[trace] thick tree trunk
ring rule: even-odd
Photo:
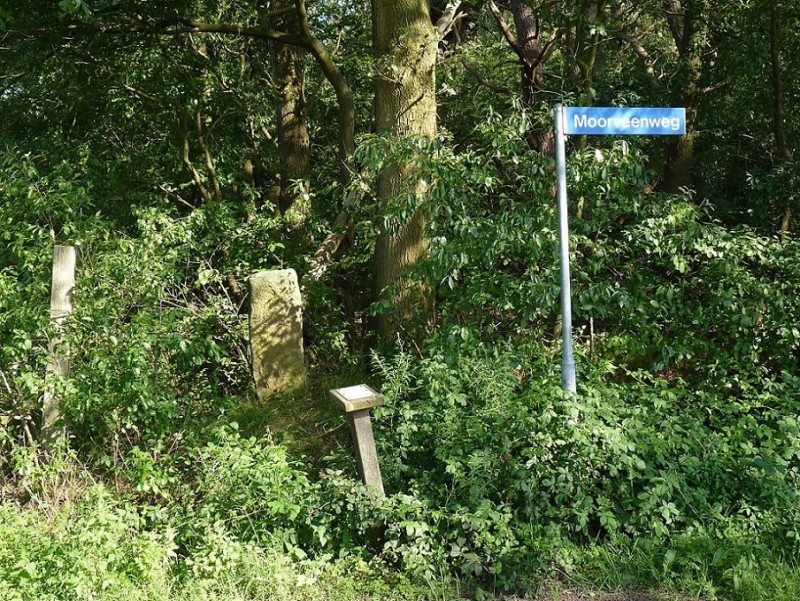
[[[309,168],[310,138],[308,129],[305,88],[304,50],[300,47],[271,40],[270,47],[273,75],[278,94],[278,102],[276,106],[276,121],[280,159],[280,194],[278,204],[279,212],[284,213],[292,206],[295,196],[291,191],[292,183],[297,180],[307,181]],[[298,29],[297,16],[293,11],[273,18],[269,24],[274,29],[284,31],[294,31]],[[270,6],[271,11],[278,11],[293,3],[292,0],[273,0]]]
[[[373,0],[373,36],[375,59],[375,111],[376,125],[379,132],[400,139],[411,137],[433,138],[436,134],[435,64],[438,37],[430,17],[429,2],[425,0]],[[393,311],[379,315],[374,322],[375,331],[381,341],[390,342],[397,331],[402,330],[418,340],[432,316],[431,292],[426,285],[402,280],[404,272],[418,262],[425,252],[425,207],[419,207],[398,227],[385,227],[385,212],[390,199],[400,194],[417,193],[421,203],[426,186],[415,176],[411,167],[397,166],[384,170],[378,177],[378,197],[382,207],[379,213],[379,234],[374,254],[375,291],[377,299],[389,288],[396,288],[392,299]]]
[[[692,187],[692,171],[694,160],[695,129],[700,99],[702,95],[701,79],[703,75],[702,51],[706,41],[706,32],[701,20],[703,13],[705,2],[694,2],[682,4],[681,0],[664,0],[663,4],[668,24],[677,48],[680,60],[680,70],[677,80],[681,83],[676,98],[676,105],[682,104],[686,110],[686,135],[668,139],[664,170],[664,189],[669,192],[678,193],[681,188]]]
[[[664,173],[664,188],[667,192],[676,193],[682,188],[692,187],[692,170],[694,163],[695,130],[701,91],[700,82],[702,75],[702,61],[699,54],[685,60],[683,66],[686,82],[682,94],[683,105],[686,111],[686,135],[669,138]]]

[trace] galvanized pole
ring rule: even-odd
[[[569,244],[565,144],[564,121],[564,106],[557,103],[554,108],[556,143],[556,165],[559,217],[559,235],[561,278],[562,338],[562,389],[574,395],[576,391],[576,383],[575,366],[572,345],[571,296],[569,257]]]

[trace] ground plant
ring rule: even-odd
[[[800,599],[800,242],[797,236],[797,74],[786,67],[798,52],[797,5],[786,0],[550,3],[534,1],[394,2],[172,2],[11,0],[0,8],[0,412],[0,598],[11,601],[178,600],[550,599],[635,594],[654,598],[750,601]],[[556,102],[574,106],[680,106],[686,108],[688,134],[668,139],[570,136],[568,140],[569,241],[578,394],[561,390],[560,269],[551,109]],[[302,286],[306,387],[264,400],[253,386],[248,277],[258,271],[295,268]],[[327,396],[330,389],[364,382],[381,392],[386,401],[371,414],[386,496],[360,483],[346,419]],[[49,316],[53,245],[73,245],[78,258],[72,311],[60,327]],[[43,399],[57,397],[65,434],[49,440],[42,428]],[[69,357],[69,373],[52,369],[54,351]]]

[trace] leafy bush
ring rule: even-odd
[[[616,142],[602,149],[572,153],[574,303],[580,383],[577,399],[561,393],[557,366],[558,294],[552,166],[548,157],[529,157],[520,137],[526,119],[490,117],[476,129],[475,146],[451,152],[430,141],[394,145],[390,155],[413,161],[431,184],[429,260],[410,276],[438,283],[438,330],[416,354],[375,355],[374,370],[389,403],[375,412],[380,457],[389,496],[380,499],[355,482],[346,450],[316,463],[313,472],[267,434],[249,438],[230,418],[251,394],[241,282],[252,271],[280,264],[279,254],[304,261],[301,246],[281,248],[293,225],[270,214],[221,201],[181,217],[165,207],[129,210],[136,220],[122,233],[101,214],[73,168],[42,177],[30,161],[8,162],[0,180],[5,244],[0,250],[0,441],[7,496],[26,503],[26,510],[8,501],[0,510],[11,528],[0,532],[9,553],[0,556],[7,598],[69,598],[139,594],[141,598],[224,598],[238,594],[299,596],[317,583],[333,597],[359,594],[359,581],[343,575],[351,568],[364,577],[382,568],[429,584],[450,574],[482,588],[531,588],[542,573],[554,569],[578,577],[631,556],[630,583],[670,583],[700,594],[765,589],[758,566],[797,566],[800,530],[800,381],[796,368],[800,358],[799,243],[715,223],[712,208],[686,195],[646,194],[647,160],[634,146]],[[65,332],[73,350],[72,377],[60,383],[72,445],[98,474],[111,475],[120,495],[87,483],[66,498],[54,493],[61,481],[36,462],[35,432],[48,336],[47,287],[52,239],[77,244],[80,253],[76,308]],[[363,357],[338,358],[358,336],[358,324],[343,325],[335,289],[317,284],[308,294],[316,370],[358,369]],[[363,205],[356,228],[362,237],[355,255],[331,272],[344,280],[364,274],[374,216]],[[362,144],[366,178],[386,156],[380,137]],[[398,214],[416,208],[417,197],[393,199]],[[76,579],[59,585],[55,573],[70,568]]]
[[[100,599],[168,599],[169,563],[174,554],[170,530],[159,533],[143,531],[141,519],[136,512],[124,507],[101,487],[93,487],[77,505],[57,511],[50,520],[32,511],[23,511],[9,503],[0,505],[0,593],[4,599],[15,600],[41,599],[65,601],[91,598]]]
[[[614,362],[664,373],[675,372],[693,380],[717,381],[734,370],[739,377],[758,380],[764,371],[773,376],[800,358],[800,304],[794,291],[800,286],[797,241],[766,236],[746,227],[728,229],[713,220],[713,207],[688,197],[647,192],[647,157],[627,142],[617,142],[607,148],[571,152],[569,161],[572,244],[573,318],[579,342]],[[439,285],[438,306],[443,329],[461,339],[465,349],[506,339],[518,348],[547,349],[556,337],[559,289],[553,169],[550,159],[525,155],[518,131],[525,124],[524,116],[504,119],[491,115],[476,131],[475,147],[456,154],[435,148],[423,161],[435,185],[430,227],[431,251],[425,274]]]
[[[800,398],[797,378],[776,381],[767,389],[738,398],[711,392],[697,392],[637,373],[627,374],[635,380],[622,384],[604,384],[602,374],[589,375],[576,400],[563,394],[546,361],[525,365],[525,381],[521,383],[519,357],[468,356],[442,351],[420,362],[404,386],[390,387],[391,401],[378,413],[384,426],[381,449],[390,489],[406,490],[438,507],[438,532],[456,566],[467,574],[489,573],[506,585],[517,584],[521,575],[550,564],[561,540],[586,541],[629,536],[665,544],[677,537],[711,539],[716,548],[746,548],[755,553],[781,553],[797,548],[800,453],[795,399]],[[399,370],[396,364],[386,366],[385,373],[391,383]]]
[[[532,571],[554,565],[566,568],[575,558],[565,550],[594,541],[611,548],[620,541],[648,541],[654,557],[675,545],[683,562],[669,568],[685,576],[714,556],[711,581],[731,587],[730,573],[780,557],[796,565],[798,472],[797,413],[800,391],[794,368],[800,357],[797,244],[741,227],[732,231],[713,220],[713,207],[696,203],[690,196],[646,193],[646,157],[628,143],[571,153],[573,303],[581,386],[576,400],[561,393],[555,355],[558,337],[558,271],[552,169],[548,159],[526,156],[518,135],[525,118],[491,116],[476,129],[474,147],[455,154],[435,149],[427,157],[436,200],[430,224],[432,249],[424,275],[441,284],[438,295],[439,327],[419,359],[402,353],[376,362],[390,403],[378,412],[383,425],[381,450],[390,489],[406,491],[436,507],[436,533],[455,570],[505,586],[520,585]]]
[[[0,467],[9,453],[8,442],[30,442],[36,431],[36,412],[44,382],[47,342],[53,335],[49,322],[50,275],[52,260],[52,243],[70,239],[89,244],[102,240],[107,233],[103,219],[96,214],[90,190],[76,182],[74,171],[65,165],[59,166],[46,175],[39,172],[35,162],[30,156],[20,157],[10,152],[0,152],[0,302],[0,400],[0,443],[6,452],[0,453]]]
[[[0,506],[0,595],[9,601],[130,600],[165,601],[169,599],[227,601],[232,599],[299,600],[311,598],[329,600],[364,599],[417,599],[427,595],[429,588],[404,577],[382,574],[378,568],[354,557],[338,559],[326,554],[317,560],[297,561],[278,546],[242,541],[219,521],[195,524],[194,528],[200,535],[186,556],[176,543],[179,528],[160,517],[155,519],[118,498],[102,486],[94,485],[85,490],[73,503],[42,508],[38,511],[5,503]],[[439,598],[446,599],[452,594],[446,584],[436,591]]]
[[[274,266],[286,224],[265,211],[250,216],[245,207],[219,203],[182,218],[160,200],[155,208],[129,208],[136,220],[127,231],[114,231],[115,223],[103,215],[104,207],[93,199],[93,190],[79,183],[84,180],[81,163],[57,166],[46,176],[39,173],[36,159],[3,153],[0,183],[0,221],[3,225],[0,266],[0,387],[0,444],[31,441],[36,435],[45,371],[47,341],[53,337],[48,304],[53,241],[73,245],[79,249],[73,314],[67,323],[65,338],[71,349],[71,377],[67,382],[53,382],[58,388],[74,445],[107,466],[118,466],[126,450],[142,445],[168,448],[185,435],[189,420],[200,425],[226,412],[233,395],[246,396],[250,389],[247,325],[242,316],[246,293],[245,277],[253,271]]]
[[[181,531],[179,542],[187,549],[195,548],[209,531],[215,535],[268,547],[278,545],[295,558],[335,556],[355,556],[396,566],[409,573],[431,578],[444,564],[442,550],[433,536],[430,520],[433,513],[425,503],[403,494],[381,498],[339,472],[329,470],[313,483],[299,465],[289,461],[284,448],[267,439],[243,438],[234,424],[217,430],[210,442],[177,461],[197,478],[184,502],[178,521],[187,525]],[[193,564],[193,571],[219,570],[224,567],[225,558],[214,552],[213,547],[204,551],[209,558],[204,564]]]

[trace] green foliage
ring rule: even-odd
[[[68,505],[47,507],[46,512],[18,508],[9,502],[0,506],[0,594],[10,601],[66,601],[79,599],[165,601],[170,599],[220,601],[245,598],[259,600],[299,600],[311,598],[329,600],[366,599],[416,599],[429,596],[430,588],[402,577],[392,578],[381,574],[375,567],[355,558],[309,560],[298,562],[271,545],[262,546],[242,541],[225,529],[221,522],[197,524],[193,527],[203,533],[186,557],[176,543],[177,528],[161,520],[155,524],[129,504],[123,502],[100,485],[87,488],[75,502]],[[450,590],[443,585],[434,596],[441,599],[450,598]],[[185,577],[177,578],[175,568],[181,566],[189,570]]]
[[[53,241],[74,240],[79,247],[101,241],[106,234],[102,218],[94,214],[94,206],[88,189],[76,182],[73,169],[66,165],[61,165],[46,174],[39,173],[35,160],[28,156],[20,158],[8,151],[0,154],[0,272],[0,337],[3,341],[0,354],[0,447],[10,440],[23,441],[26,432],[35,431],[31,412],[35,411],[43,385],[46,342],[53,333],[48,323],[50,287],[50,271]]]
[[[95,211],[93,191],[76,184],[83,178],[80,168],[63,165],[46,177],[39,174],[33,159],[19,163],[8,153],[0,187],[4,245],[0,248],[0,333],[4,341],[0,356],[0,402],[4,439],[21,441],[35,433],[46,358],[47,339],[54,335],[48,322],[49,278],[53,240],[78,247],[77,283],[73,298],[75,307],[66,329],[66,341],[72,350],[70,381],[58,383],[74,444],[109,467],[118,463],[121,451],[142,444],[167,448],[180,439],[187,420],[209,420],[228,409],[231,396],[249,390],[247,327],[240,314],[247,274],[276,265],[285,223],[265,211],[250,217],[244,207],[221,204],[198,210],[185,219],[162,209],[133,209],[137,219],[134,235],[111,231],[111,224]]]
[[[355,556],[395,566],[411,574],[432,578],[443,563],[440,549],[430,537],[429,510],[425,503],[407,495],[399,495],[381,499],[338,472],[329,470],[313,483],[300,467],[287,459],[285,448],[276,445],[267,439],[243,438],[234,424],[215,432],[213,441],[177,460],[176,465],[197,476],[191,490],[183,489],[185,508],[178,519],[187,526],[181,530],[180,543],[187,548],[202,547],[203,561],[192,559],[188,564],[193,574],[214,577],[227,568],[228,557],[225,544],[205,544],[208,536],[228,537],[232,544],[241,541],[263,547],[280,546],[296,559]]]
[[[35,432],[46,345],[47,281],[52,236],[81,248],[75,310],[66,332],[74,355],[71,379],[61,384],[72,445],[100,472],[112,472],[137,505],[129,505],[100,488],[81,496],[55,528],[70,529],[65,546],[51,548],[38,538],[7,538],[17,557],[40,557],[27,577],[16,563],[9,567],[8,596],[81,596],[85,591],[137,589],[140,598],[164,598],[178,589],[202,599],[232,594],[254,581],[305,583],[337,579],[339,565],[381,566],[429,584],[450,573],[481,588],[534,588],[540,574],[558,568],[580,580],[630,552],[637,557],[624,581],[702,592],[734,591],[745,599],[768,586],[757,574],[760,565],[797,565],[800,383],[792,368],[798,358],[797,244],[716,223],[710,205],[698,206],[690,197],[643,193],[647,161],[639,149],[621,142],[572,154],[575,304],[581,384],[577,401],[560,393],[553,344],[558,295],[550,160],[529,158],[519,135],[527,127],[524,115],[507,119],[493,113],[476,130],[475,147],[453,152],[436,143],[363,140],[364,181],[387,161],[413,162],[430,184],[431,255],[413,276],[439,282],[439,330],[420,353],[373,357],[389,404],[376,412],[376,431],[389,497],[377,499],[340,468],[353,460],[339,452],[315,476],[269,436],[247,437],[227,417],[250,394],[246,327],[229,280],[278,264],[293,251],[283,247],[291,224],[268,213],[221,201],[179,218],[169,210],[134,208],[135,225],[124,235],[94,210],[91,191],[79,186],[80,165],[42,177],[32,163],[7,162],[0,210],[9,244],[3,248],[3,332],[2,443],[9,452]],[[326,348],[345,354],[354,330],[337,323],[333,290],[320,284],[308,295],[318,315],[311,355],[330,369],[355,369],[359,358],[326,359]],[[5,481],[32,505],[57,488],[35,463],[36,454],[5,454]],[[76,570],[75,589],[55,588],[53,566],[71,566],[91,542],[83,517],[114,547],[119,561]],[[30,513],[4,504],[19,536],[32,530]],[[419,197],[393,199],[395,217],[418,207]],[[373,217],[364,205],[357,226],[366,237],[372,231]],[[136,572],[130,563],[140,550],[154,560]],[[345,269],[365,270],[362,252]]]
[[[579,546],[566,544],[560,553],[567,563],[567,570],[582,587],[625,588],[633,586],[650,586],[668,590],[680,590],[695,598],[719,598],[733,601],[762,599],[791,600],[800,592],[797,567],[780,557],[752,550],[747,539],[722,541],[698,535],[686,536],[681,535],[664,544],[645,539],[636,540],[620,539],[601,545]]]
[[[309,58],[307,89],[312,171],[300,211],[281,217],[273,211],[281,135],[272,124],[278,88],[269,68],[270,45],[251,37],[175,33],[152,35],[98,32],[104,26],[156,27],[176,17],[255,26],[265,19],[253,3],[12,0],[1,8],[0,103],[4,117],[0,178],[0,597],[10,599],[256,599],[447,598],[453,576],[484,597],[495,590],[534,589],[544,574],[603,588],[646,586],[723,599],[798,599],[800,508],[800,245],[796,239],[798,164],[776,152],[769,29],[763,2],[698,2],[699,91],[685,88],[687,67],[660,2],[612,14],[608,2],[596,19],[577,6],[538,6],[537,25],[545,57],[533,107],[521,109],[518,58],[483,2],[469,1],[440,46],[437,70],[440,137],[435,142],[360,135],[347,202],[357,198],[352,233],[323,279],[305,288],[306,346],[314,393],[263,409],[253,400],[249,364],[246,278],[257,270],[294,266],[302,275],[343,202],[336,153],[338,100]],[[693,188],[672,196],[659,191],[670,143],[645,139],[569,140],[574,321],[580,385],[578,398],[564,396],[558,384],[559,298],[553,163],[526,143],[532,128],[549,128],[549,102],[667,106],[698,91]],[[381,225],[397,234],[420,206],[427,211],[428,257],[407,275],[435,289],[437,328],[423,344],[370,358],[361,353],[370,316],[391,305],[373,298],[370,257]],[[356,131],[370,132],[373,68],[368,7],[325,0],[309,4],[311,25],[354,89]],[[380,499],[357,483],[341,415],[322,409],[325,388],[357,377],[381,385],[389,403],[375,412],[375,429],[388,496]],[[73,371],[66,382],[45,375],[46,349],[55,334],[47,316],[52,243],[78,247],[78,282],[66,334]],[[800,48],[789,24],[798,16],[797,4],[779,0],[778,58],[784,62],[785,135],[792,150],[798,134],[797,74],[786,68]],[[35,447],[42,391],[49,384],[61,395],[73,456],[45,456]],[[373,193],[379,172],[401,168],[427,184],[426,194],[403,193],[385,203]],[[281,444],[278,422],[298,417],[296,430],[321,440]]]
[[[49,518],[31,511],[23,511],[8,503],[0,506],[1,521],[0,534],[0,594],[8,600],[39,599],[43,600],[116,599],[168,599],[169,563],[175,554],[170,530],[159,533],[143,531],[141,518],[134,512],[124,507],[102,487],[88,489],[85,497],[75,505],[57,511]]]
[[[607,148],[573,152],[570,161],[570,194],[574,201],[573,297],[582,384],[577,401],[561,394],[551,345],[558,298],[555,225],[549,161],[526,156],[519,137],[525,119],[491,117],[475,131],[475,146],[454,154],[436,147],[421,150],[418,161],[434,185],[430,259],[420,275],[439,283],[440,326],[421,359],[402,354],[376,360],[390,403],[378,413],[384,426],[380,449],[391,488],[408,491],[437,508],[435,535],[460,574],[511,587],[525,582],[524,576],[551,565],[568,567],[570,545],[600,541],[602,549],[631,540],[650,541],[649,560],[676,544],[685,560],[668,566],[684,589],[691,578],[703,578],[711,591],[738,587],[731,574],[758,580],[756,565],[781,559],[796,566],[798,470],[797,419],[798,380],[794,369],[800,356],[797,245],[742,227],[730,229],[713,220],[713,206],[696,204],[691,197],[646,193],[647,161],[639,149],[620,141]]]
[[[758,558],[785,555],[787,560],[797,562],[798,498],[800,467],[796,412],[800,389],[794,376],[740,396],[694,391],[635,373],[627,374],[628,383],[603,382],[621,376],[611,365],[596,373],[582,373],[591,380],[580,389],[578,400],[565,397],[548,363],[512,355],[468,356],[445,343],[432,355],[418,364],[409,378],[398,363],[384,365],[391,396],[379,419],[386,425],[380,451],[393,488],[408,490],[439,508],[438,532],[456,567],[466,575],[490,575],[503,586],[519,584],[524,574],[559,561],[557,550],[567,541],[613,540],[629,537],[666,547],[674,540],[707,540],[712,549],[731,549],[730,556],[714,556],[724,572],[743,557]],[[694,561],[706,556],[707,546],[685,549]]]
[[[747,227],[728,228],[713,220],[713,206],[697,203],[690,197],[645,192],[648,175],[646,155],[627,142],[616,142],[607,149],[574,150],[570,156],[570,197],[575,207],[572,219],[573,316],[579,338],[612,361],[666,373],[673,369],[694,380],[715,381],[734,370],[741,377],[761,378],[763,372],[774,375],[796,360],[800,342],[796,325],[800,319],[800,306],[793,291],[800,286],[796,242],[763,235]],[[552,339],[559,298],[552,165],[548,158],[526,156],[519,134],[527,128],[524,115],[507,118],[491,115],[475,132],[475,146],[455,154],[438,147],[423,150],[421,170],[434,182],[430,229],[431,251],[423,276],[439,285],[441,322],[468,347],[505,338],[523,345],[540,345]]]

